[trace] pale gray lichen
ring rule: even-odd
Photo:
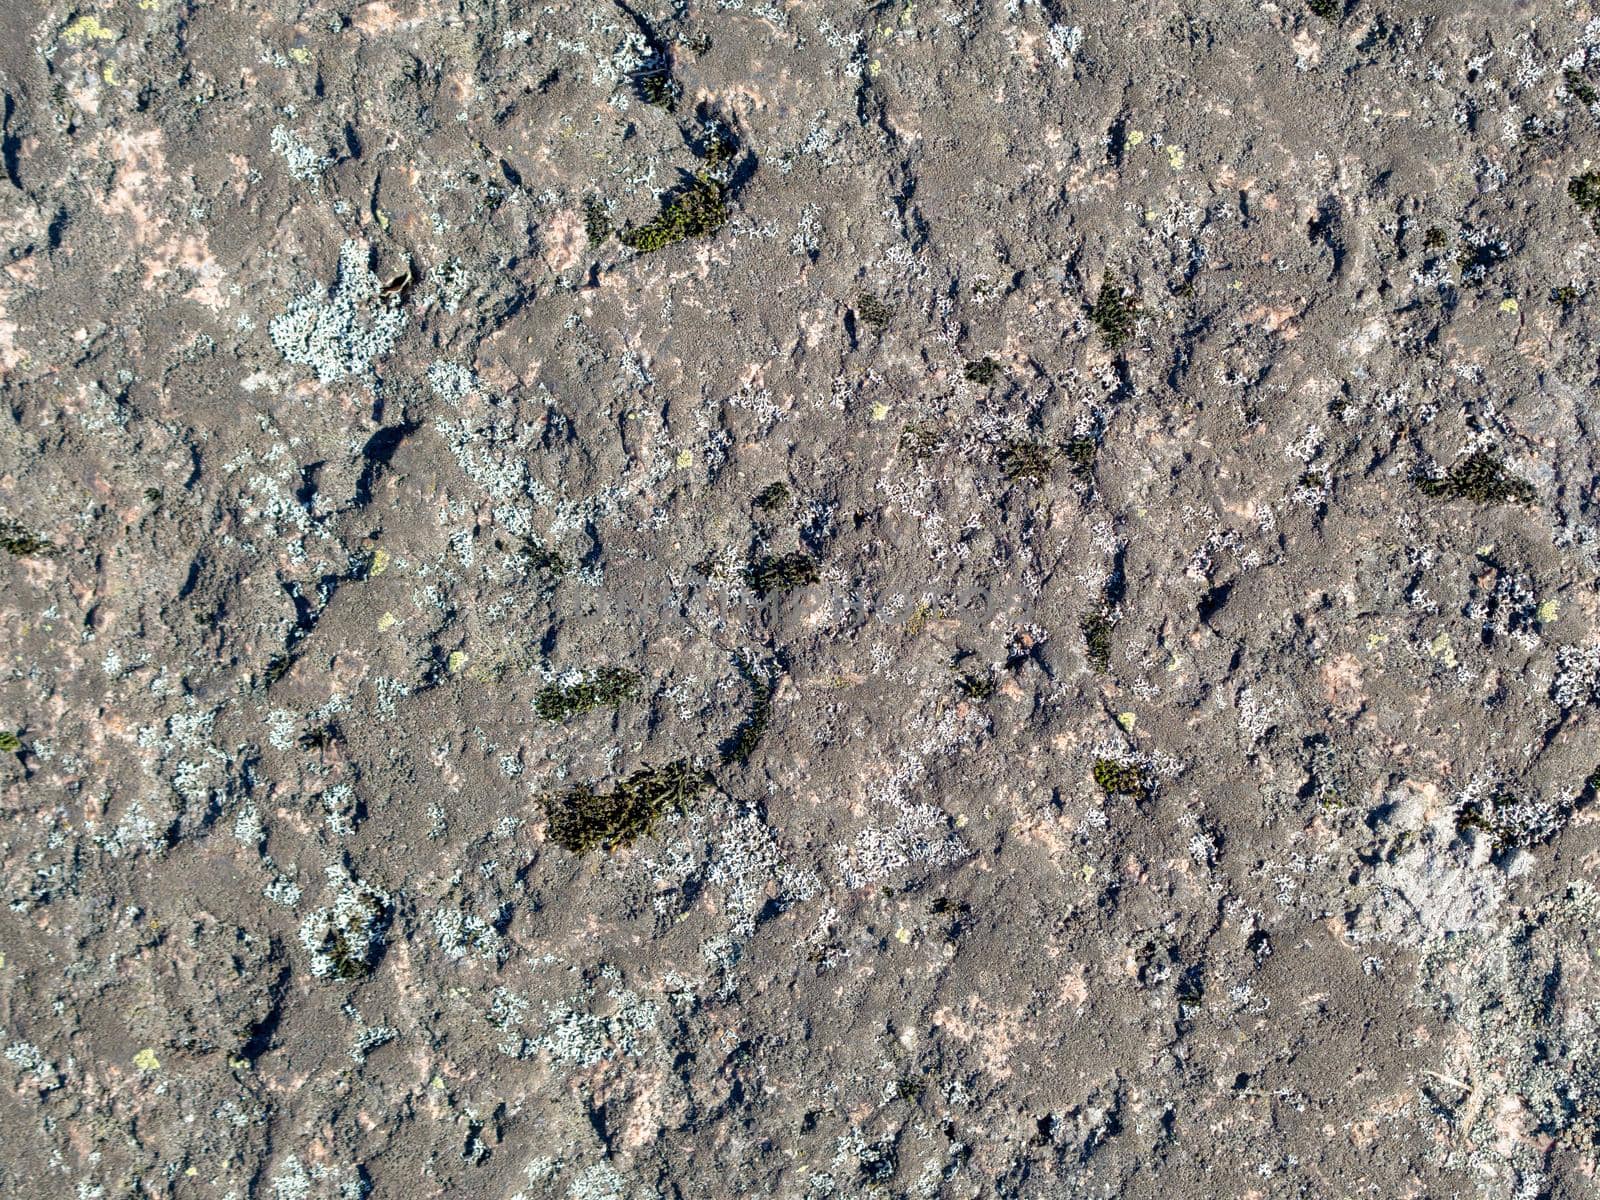
[[[449,958],[459,961],[470,955],[483,961],[495,963],[503,962],[508,952],[508,942],[494,925],[473,913],[451,908],[442,908],[434,911],[430,918],[439,946]]]
[[[308,1167],[298,1155],[290,1154],[271,1178],[271,1200],[363,1200],[370,1192],[370,1186],[358,1168],[314,1162]]]
[[[368,249],[352,238],[342,243],[335,283],[327,292],[310,291],[293,300],[282,314],[269,323],[270,340],[288,362],[309,367],[321,383],[334,382],[349,375],[368,376],[375,360],[389,353],[407,323],[404,311],[376,305],[379,283],[368,264]]]
[[[60,1086],[62,1081],[61,1074],[53,1063],[45,1057],[39,1047],[30,1042],[18,1041],[5,1048],[4,1057],[20,1071],[29,1075],[41,1093],[47,1092]]]
[[[335,163],[334,159],[309,147],[292,131],[282,125],[273,128],[271,136],[272,149],[285,161],[291,177],[318,187],[322,174]]]

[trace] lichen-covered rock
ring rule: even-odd
[[[1600,709],[1594,269],[1600,238],[1600,15],[1588,1],[1388,5],[1331,0],[1044,4],[352,0],[347,3],[0,4],[0,574],[0,1195],[315,1200],[376,1196],[607,1200],[713,1196],[1047,1200],[1117,1195],[1582,1197],[1600,1168],[1595,893]]]

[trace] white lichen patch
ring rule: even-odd
[[[368,266],[368,250],[353,238],[342,243],[335,281],[328,290],[307,292],[291,302],[284,312],[269,323],[270,340],[288,362],[309,367],[321,383],[334,382],[351,375],[367,376],[376,360],[388,354],[406,325],[406,314],[400,309],[383,307],[378,301],[379,281]]]

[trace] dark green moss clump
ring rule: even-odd
[[[909,1079],[899,1079],[894,1083],[896,1094],[900,1100],[912,1104],[918,1103],[926,1091],[926,1087],[923,1083]]]
[[[1339,21],[1343,15],[1343,5],[1341,0],[1309,0],[1308,8],[1311,13],[1325,20],[1332,21]]]
[[[745,583],[759,596],[764,597],[774,592],[786,591],[818,582],[819,576],[816,562],[802,551],[779,556],[767,556],[747,566],[744,573]]]
[[[603,205],[596,199],[589,199],[584,206],[584,223],[585,233],[590,245],[598,245],[606,241],[613,231],[610,219]]]
[[[1076,437],[1066,442],[1061,449],[1074,474],[1085,478],[1091,473],[1098,449],[1096,441],[1090,437]]]
[[[774,680],[742,660],[738,663],[740,672],[751,689],[752,699],[750,713],[736,732],[722,748],[722,760],[723,764],[745,763],[757,747],[770,726],[773,698],[776,688]]]
[[[1536,492],[1531,484],[1508,473],[1503,460],[1487,451],[1479,451],[1472,454],[1443,477],[1421,479],[1417,485],[1424,495],[1440,499],[1465,499],[1480,504],[1496,504],[1508,502],[1531,503]]]
[[[530,538],[523,538],[519,552],[539,579],[549,585],[553,585],[570,574],[573,568],[571,561],[558,551],[541,545]]]
[[[1142,771],[1136,763],[1125,763],[1110,759],[1102,758],[1096,760],[1093,769],[1093,776],[1096,783],[1107,796],[1126,795],[1139,795],[1144,789],[1144,780]]]
[[[675,111],[680,94],[680,88],[672,78],[666,63],[656,63],[639,74],[637,80],[640,99],[669,113]]]
[[[686,185],[667,198],[658,217],[645,225],[623,231],[618,236],[623,244],[639,253],[648,253],[716,232],[728,219],[729,213],[726,202],[726,185],[706,171],[701,171]]]
[[[577,683],[550,683],[540,690],[534,702],[534,710],[538,716],[548,721],[557,722],[603,707],[615,707],[639,696],[640,680],[637,674],[620,668],[604,667],[588,673],[588,677]]]
[[[1086,653],[1093,670],[1103,673],[1109,671],[1112,648],[1112,622],[1108,613],[1103,609],[1098,609],[1082,617],[1080,627],[1084,637]]]
[[[686,809],[710,782],[709,775],[692,767],[686,760],[679,760],[662,767],[644,767],[619,782],[612,792],[602,793],[585,784],[542,800],[548,819],[548,834],[552,841],[576,855],[599,849],[611,852],[649,834],[664,815]]]
[[[5,731],[0,733],[0,753],[14,754],[20,752],[23,744],[19,736],[15,732]]]
[[[1572,201],[1598,231],[1600,231],[1600,171],[1592,171],[1572,178],[1568,183],[1567,192]]]
[[[722,126],[710,121],[706,126],[705,135],[700,148],[700,154],[709,172],[719,175],[733,162],[735,143]]]
[[[1113,272],[1107,271],[1088,317],[1099,331],[1108,349],[1117,350],[1127,343],[1134,330],[1139,310],[1138,298],[1124,288]]]
[[[0,519],[0,548],[15,557],[48,556],[57,553],[59,548],[52,542],[32,533],[16,521],[9,519]]]
[[[1568,68],[1564,73],[1564,81],[1567,91],[1581,103],[1586,106],[1594,104],[1600,96],[1596,91],[1582,76],[1576,69]]]
[[[1047,478],[1056,455],[1055,448],[1039,442],[1027,441],[1013,441],[1003,448],[1000,455],[1000,464],[1003,476],[1009,482],[1029,481],[1042,482]]]
[[[977,360],[970,361],[965,364],[963,375],[969,381],[984,386],[990,386],[999,378],[1001,369],[999,363],[991,357],[986,356]]]
[[[892,309],[880,299],[868,293],[863,292],[856,298],[856,311],[864,323],[878,332],[883,332],[888,326],[892,318]]]
[[[753,502],[757,509],[765,513],[779,512],[786,508],[790,501],[790,492],[786,484],[778,480],[764,488],[754,497]]]

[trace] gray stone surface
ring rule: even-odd
[[[0,712],[0,1194],[73,1198],[630,1200],[1589,1196],[1600,1151],[1596,800],[1600,679],[1593,276],[1600,233],[1600,13],[1573,2],[878,3],[345,0],[18,2],[0,6],[0,614],[8,646]]]

